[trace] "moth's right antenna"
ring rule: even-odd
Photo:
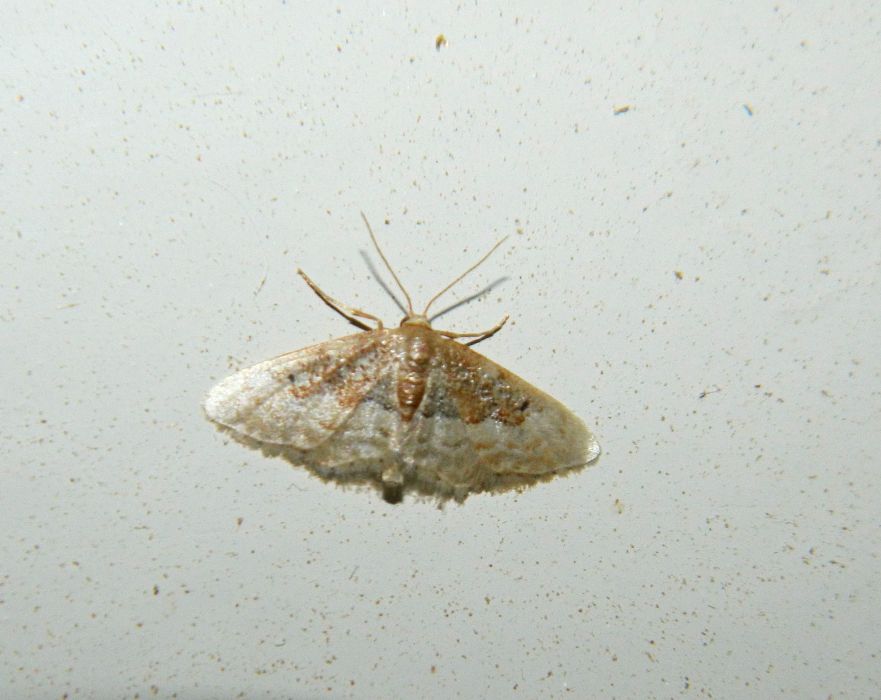
[[[499,246],[507,240],[507,235],[500,240],[479,260],[440,291],[431,298],[423,311],[423,315],[427,316],[429,307],[441,296],[455,285],[471,272],[484,262]]]
[[[410,316],[414,316],[414,311],[411,298],[383,253],[379,245],[372,229],[363,211],[360,214],[367,228],[372,241],[379,255],[405,297],[407,302],[408,312]]]

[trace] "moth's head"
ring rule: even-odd
[[[400,327],[409,326],[417,326],[427,328],[431,328],[431,325],[427,317],[423,314],[409,314],[408,316],[404,317],[400,323]]]

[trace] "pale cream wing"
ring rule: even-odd
[[[601,452],[597,441],[581,420],[558,401],[468,347],[446,339],[438,340],[436,353],[431,368],[425,404],[420,412],[428,419],[421,427],[420,451],[416,462],[436,471],[440,480],[455,484],[457,491],[468,485],[472,491],[529,483],[571,469],[582,467],[595,460]]]
[[[204,404],[205,411],[210,419],[244,437],[264,445],[288,447],[304,455],[317,450],[330,439],[342,432],[353,413],[389,371],[387,356],[393,340],[387,331],[369,331],[330,341],[282,355],[242,370],[219,383],[209,393]],[[339,447],[351,444],[352,440],[343,440]],[[379,415],[379,411],[367,411],[372,416]]]

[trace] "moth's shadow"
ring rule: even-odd
[[[476,292],[455,302],[449,306],[444,308],[440,311],[430,316],[429,320],[432,322],[459,307],[490,293],[494,289],[508,280],[508,276],[502,276]]]
[[[502,276],[476,292],[451,304],[440,311],[431,315],[428,320],[433,323],[437,319],[445,315],[461,306],[471,302],[489,293],[509,279],[507,276]],[[373,277],[392,300],[402,313],[406,316],[408,312],[406,308],[401,302],[389,286],[385,282],[372,262],[367,252],[361,249],[359,252]]]

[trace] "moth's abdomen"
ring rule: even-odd
[[[429,366],[432,353],[432,346],[425,333],[417,333],[406,336],[405,344],[398,369],[397,384],[397,401],[399,414],[406,423],[410,421],[424,398]]]

